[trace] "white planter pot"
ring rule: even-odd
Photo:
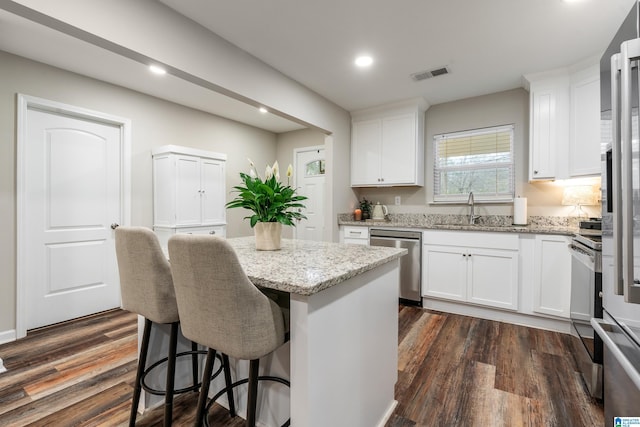
[[[254,227],[256,250],[279,250],[281,247],[282,224],[278,222],[257,222]]]

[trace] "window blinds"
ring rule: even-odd
[[[434,202],[455,202],[466,201],[469,193],[473,191],[475,199],[479,201],[508,201],[513,199],[514,187],[513,125],[500,126],[438,135],[434,136]]]

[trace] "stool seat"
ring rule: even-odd
[[[227,387],[224,392],[244,382],[249,382],[247,417],[246,426],[255,427],[256,413],[259,359],[271,353],[284,343],[286,339],[285,317],[280,307],[251,283],[241,266],[235,252],[225,239],[216,236],[179,234],[171,237],[168,244],[175,294],[184,335],[191,340],[209,348],[200,394],[195,425],[201,425],[206,416],[206,402],[209,384],[207,371],[210,367],[210,359],[219,351],[231,357],[250,361],[249,378]]]

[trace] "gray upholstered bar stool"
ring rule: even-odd
[[[205,353],[197,350],[197,344],[192,342],[192,351],[177,354],[179,318],[170,266],[155,234],[146,227],[118,227],[115,231],[115,241],[123,309],[143,316],[145,321],[129,423],[130,427],[135,425],[139,400],[142,388],[153,394],[165,395],[164,414],[164,426],[170,426],[172,421],[173,394],[199,390],[197,353]],[[171,324],[171,329],[168,355],[145,369],[151,330],[153,324]],[[176,359],[181,356],[191,354],[193,385],[179,390],[174,389]],[[166,390],[153,389],[145,384],[145,375],[163,362],[167,362]],[[225,378],[230,382],[228,363],[225,369]]]
[[[170,238],[168,246],[171,261],[174,284],[183,333],[188,338],[209,348],[196,416],[196,425],[200,426],[208,414],[205,409],[209,386],[209,374],[217,350],[231,357],[250,361],[246,426],[254,427],[256,419],[257,390],[258,379],[278,380],[288,386],[288,381],[270,377],[258,377],[259,359],[271,353],[286,342],[286,329],[283,310],[251,283],[241,266],[234,250],[225,239],[206,235],[175,235]],[[231,387],[247,382],[246,378],[235,383]]]

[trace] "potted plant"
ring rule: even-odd
[[[362,220],[370,219],[371,217],[371,213],[372,205],[370,201],[363,197],[362,201],[360,203],[360,208],[362,212]]]
[[[226,208],[242,208],[250,210],[253,214],[244,218],[249,220],[256,237],[256,250],[275,250],[280,249],[281,230],[282,224],[292,226],[296,225],[294,221],[307,218],[299,211],[306,207],[300,202],[308,198],[296,194],[296,190],[289,185],[294,170],[290,164],[287,170],[287,186],[280,183],[279,167],[277,161],[271,166],[267,165],[264,180],[259,176],[252,161],[249,159],[250,169],[249,174],[239,173],[243,184],[232,188],[238,193],[234,199],[226,204]]]

